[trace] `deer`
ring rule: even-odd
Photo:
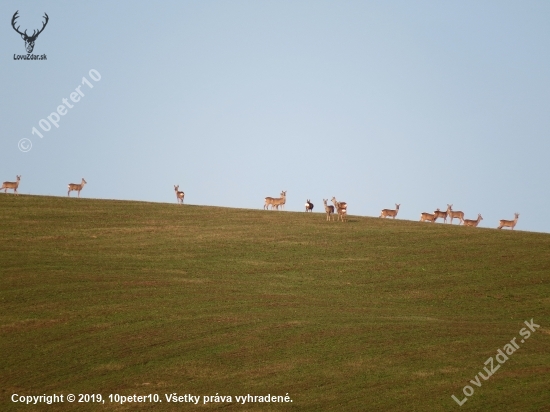
[[[338,219],[341,219],[342,222],[347,221],[347,209],[342,207],[338,207],[337,209]]]
[[[425,221],[434,223],[435,221],[435,214],[423,213],[421,213],[421,217],[420,220],[421,222]],[[437,209],[436,212],[439,212],[439,209]]]
[[[0,190],[5,189],[5,192],[6,194],[8,189],[12,189],[14,190],[14,194],[17,194],[18,196],[17,188],[18,188],[21,177],[22,176],[18,175],[16,177],[16,182],[3,182],[3,184]]]
[[[312,212],[314,207],[313,203],[308,199],[306,202],[305,207],[305,212]]]
[[[380,214],[379,218],[385,217],[384,218],[388,217],[392,217],[394,220],[397,215],[399,210],[400,204],[395,204],[396,208],[395,210],[387,209],[383,209],[381,212],[381,216]]]
[[[281,194],[281,198],[279,198],[273,199],[272,208],[273,210],[273,207],[276,207],[278,211],[279,205],[283,211],[286,201],[286,191],[282,191]]]
[[[447,209],[445,212],[441,212],[438,208],[435,212],[434,210],[434,217],[435,215],[434,222],[440,217],[443,218],[445,223],[448,215],[451,210],[451,205],[447,204]]]
[[[177,197],[177,201],[179,205],[181,202],[182,206],[184,202],[184,196],[185,196],[184,192],[180,191],[179,190],[179,185],[175,185],[174,188]]]
[[[78,198],[80,194],[80,192],[86,183],[87,183],[83,177],[82,180],[81,184],[77,184],[71,183],[68,185],[68,196],[70,196],[70,192],[73,191],[77,191],[78,193]]]
[[[264,199],[264,210],[269,210],[269,205],[271,205],[271,209],[273,210],[273,201],[277,198],[273,197],[267,197],[265,198]],[[281,192],[281,197],[283,194],[283,192]]]
[[[481,220],[483,220],[481,214],[478,214],[478,219],[476,220],[469,220],[467,219],[463,220],[463,225],[466,226],[477,227]]]
[[[327,221],[330,221],[330,216],[334,214],[334,210],[335,210],[333,205],[327,205],[328,199],[323,199],[324,206],[326,214],[327,215],[326,218]],[[332,216],[332,221],[334,220],[334,216]]]
[[[338,202],[334,196],[333,197],[331,200],[333,203],[335,207],[338,214],[338,219],[339,219],[344,215],[340,213],[339,209],[343,209],[347,214],[347,203],[345,202]]]
[[[451,210],[449,210],[450,224],[452,224],[454,218],[458,218],[460,220],[459,225],[460,223],[464,224],[464,213],[461,211],[452,211],[452,205],[453,207],[452,203],[450,206]]]
[[[500,220],[500,224],[498,228],[496,229],[501,229],[504,227],[510,227],[512,231],[513,230],[516,224],[519,217],[519,213],[515,213],[515,219],[513,220]]]
[[[27,35],[27,30],[24,32],[19,31],[19,26],[16,28],[15,26],[17,18],[19,18],[17,10],[13,16],[11,21],[13,29],[19,34],[20,34],[22,38],[25,42],[25,47],[28,53],[32,53],[34,48],[35,42],[40,33],[44,30],[49,20],[48,16],[45,12],[43,18],[46,20],[43,22],[43,26],[38,32],[34,30],[32,35],[30,36]]]
[[[286,191],[282,191],[280,195],[282,197],[278,198],[266,197],[264,200],[264,210],[269,210],[269,205],[273,206],[272,207],[272,211],[276,207],[278,211],[278,206],[281,205],[281,206],[285,204],[286,202]]]

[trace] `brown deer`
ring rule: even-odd
[[[342,221],[343,222],[347,221],[347,209],[342,207],[338,207],[337,209],[338,219]]]
[[[312,212],[314,207],[313,203],[308,199],[306,202],[305,207],[305,211],[308,212]]]
[[[421,213],[421,216],[420,221],[423,222],[425,221],[434,223],[435,221],[435,214],[423,213]],[[439,212],[439,209],[437,209],[436,212]]]
[[[283,209],[286,202],[286,191],[282,191],[280,195],[282,197],[278,198],[267,197],[265,198],[264,209],[268,210],[270,205],[272,206],[272,210],[276,208],[278,210],[279,205]]]
[[[513,230],[516,224],[519,217],[519,213],[515,213],[515,219],[511,221],[509,220],[500,220],[500,224],[498,228],[496,229],[501,229],[504,227],[510,227],[512,231]]]
[[[277,209],[278,210],[280,206],[283,211],[286,203],[286,191],[282,191],[281,194],[281,198],[274,199],[272,207],[275,206]]]
[[[14,194],[17,194],[18,195],[17,189],[19,185],[21,177],[22,176],[18,175],[16,177],[16,182],[3,182],[3,184],[0,190],[5,189],[5,192],[6,194],[8,189],[12,189],[14,190]]]
[[[323,200],[325,211],[327,215],[326,220],[329,221],[330,221],[330,216],[334,214],[334,206],[330,205],[327,204],[328,200],[329,199],[323,199]],[[332,221],[334,220],[334,216],[332,216]]]
[[[395,204],[396,208],[395,210],[387,209],[383,209],[381,212],[381,216],[380,214],[379,218],[385,217],[384,218],[388,217],[392,217],[394,220],[397,215],[399,210],[400,204]]]
[[[185,196],[184,192],[180,191],[179,190],[179,185],[175,185],[174,188],[177,197],[177,201],[179,205],[181,202],[182,206],[184,202],[184,196]]]
[[[444,212],[443,212],[438,209],[435,211],[434,212],[434,217],[435,215],[434,222],[440,217],[443,218],[445,223],[448,215],[451,210],[451,205],[447,204],[447,210]]]
[[[269,210],[269,205],[271,205],[273,210],[273,202],[276,198],[269,197],[265,197],[264,200],[264,210]],[[281,191],[281,195],[282,197],[282,193]]]
[[[334,196],[333,197],[331,200],[336,208],[340,208],[347,209],[347,203],[345,202],[338,202]]]
[[[463,225],[466,226],[477,227],[481,220],[483,220],[481,214],[478,214],[478,219],[476,220],[469,220],[467,219],[463,220]]]
[[[347,206],[348,206],[346,202],[338,202],[334,196],[333,197],[331,200],[333,203],[337,212],[338,216],[338,220],[346,214],[347,217]],[[342,214],[340,210],[340,209],[342,209]]]
[[[84,186],[87,182],[86,182],[83,177],[82,180],[81,184],[77,184],[71,183],[68,185],[68,196],[70,196],[70,192],[73,191],[77,191],[78,193],[78,198],[80,194],[80,192]]]
[[[451,210],[449,211],[450,223],[451,225],[452,223],[454,218],[458,218],[460,220],[459,224],[464,222],[464,213],[461,211],[452,211],[452,205],[453,207],[452,203],[450,206]]]

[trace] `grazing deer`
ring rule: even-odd
[[[425,221],[434,223],[435,221],[435,214],[423,213],[422,212],[420,220],[421,222]],[[439,212],[439,209],[437,209],[436,212]]]
[[[83,177],[82,180],[81,184],[77,184],[71,183],[68,185],[68,196],[70,196],[70,192],[73,191],[77,191],[78,193],[78,198],[80,194],[80,192],[84,186],[87,182],[86,182]]]
[[[452,211],[452,205],[453,207],[452,203],[450,206],[451,210],[449,210],[450,224],[452,224],[454,218],[458,218],[460,220],[459,225],[460,223],[464,224],[464,213],[461,211]]]
[[[305,211],[307,212],[309,212],[307,211],[312,212],[314,207],[313,203],[308,199],[306,202],[305,207]]]
[[[434,222],[440,217],[443,218],[445,223],[448,215],[451,210],[451,205],[447,204],[447,210],[444,212],[443,212],[438,209],[435,211],[434,212],[434,217],[435,215]]]
[[[502,229],[504,227],[510,227],[512,231],[513,230],[516,224],[519,217],[519,213],[515,213],[515,218],[513,221],[507,220],[500,220],[500,224],[498,228],[498,229]]]
[[[327,216],[326,220],[329,221],[330,221],[330,216],[334,214],[334,206],[330,205],[327,204],[328,200],[329,199],[323,199],[324,206]],[[332,216],[332,221],[334,220],[334,216]]]
[[[476,220],[463,220],[463,225],[466,226],[477,227],[481,220],[483,220],[481,214],[478,214],[478,219]]]
[[[380,214],[379,218],[385,217],[384,218],[388,217],[392,217],[394,220],[397,215],[399,210],[400,204],[395,204],[396,208],[395,210],[387,209],[383,209],[381,212],[381,216]]]
[[[16,182],[3,182],[3,184],[0,190],[5,189],[5,192],[6,194],[8,189],[12,189],[14,190],[14,194],[17,194],[18,195],[17,189],[19,185],[21,177],[22,176],[18,175],[16,177]]]
[[[184,196],[185,196],[184,192],[180,191],[179,190],[179,185],[175,185],[174,188],[177,198],[178,205],[180,202],[183,206],[184,200]]]

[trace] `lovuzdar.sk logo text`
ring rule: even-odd
[[[17,10],[13,15],[11,23],[14,30],[19,34],[20,34],[25,43],[25,47],[28,55],[14,55],[14,60],[46,60],[47,56],[44,54],[40,55],[36,55],[32,54],[35,44],[36,40],[40,34],[45,28],[48,23],[49,18],[46,12],[43,17],[45,20],[41,29],[37,30],[33,30],[33,34],[29,36],[26,29],[23,33],[20,30],[20,26],[16,26],[16,21],[19,16]]]

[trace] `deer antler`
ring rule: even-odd
[[[44,14],[45,22],[43,22],[43,27],[39,30],[38,31],[34,30],[32,35],[28,37],[27,30],[24,32],[19,31],[19,25],[16,29],[16,26],[15,28],[16,20],[19,16],[18,15],[18,11],[16,11],[12,18],[12,26],[16,32],[25,37],[26,39],[33,40],[44,30],[49,20],[49,16],[45,12]]]
[[[12,26],[16,32],[23,36],[23,35],[26,36],[26,30],[25,33],[22,33],[19,29],[20,26],[16,27],[15,28],[16,20],[19,16],[18,15],[18,11],[16,11],[13,16],[12,19]]]
[[[43,26],[35,35],[34,30],[32,37],[35,38],[43,31],[47,24],[49,20],[47,13],[44,13],[43,19],[44,17],[45,19],[45,23],[44,21]]]

